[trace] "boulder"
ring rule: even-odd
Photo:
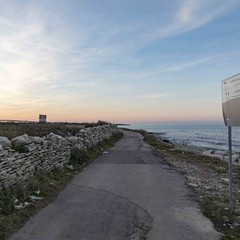
[[[48,140],[56,144],[61,143],[59,142],[66,140],[64,138],[60,136],[53,133],[51,133],[45,137],[45,140]]]
[[[39,137],[29,137],[29,140],[33,143],[37,143],[38,144],[43,142],[43,139]]]
[[[30,138],[31,142],[39,144],[43,142],[43,139],[41,137],[33,136],[32,137],[28,137]]]
[[[67,140],[73,144],[77,144],[79,138],[74,136],[69,136],[71,137],[67,137]]]
[[[18,137],[12,139],[11,142],[11,144],[15,147],[17,147],[29,144],[31,143],[31,141],[30,137],[26,134],[23,135],[19,136],[16,136]]]
[[[11,147],[11,143],[7,137],[0,136],[0,144],[2,147],[3,148]]]

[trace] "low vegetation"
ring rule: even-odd
[[[100,126],[108,124],[107,122],[99,120],[97,123],[47,123],[27,122],[22,123],[6,122],[0,122],[0,136],[4,136],[10,139],[14,138],[21,135],[26,134],[30,136],[37,136],[42,137],[47,135],[51,133],[51,132],[62,136],[65,135],[73,135],[73,136],[82,128],[86,128],[91,127]]]
[[[103,151],[112,146],[123,136],[119,133],[114,135],[109,139],[108,139],[86,151],[76,149],[72,149],[70,162],[62,168],[46,173],[40,172],[32,178],[28,180],[27,184],[16,186],[12,188],[0,191],[0,239],[5,240],[41,209],[54,200],[59,192],[66,186],[75,174],[82,170],[83,167],[102,154]]]

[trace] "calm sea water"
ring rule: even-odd
[[[227,127],[222,124],[132,124],[127,128],[134,129],[142,129],[154,133],[158,137],[162,139],[167,139],[174,143],[174,142],[186,145],[187,146],[192,146],[201,149],[228,150],[228,134]],[[232,143],[233,143],[232,147],[234,152],[240,152],[240,127],[232,127]]]

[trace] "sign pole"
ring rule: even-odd
[[[226,126],[228,126],[228,146],[229,152],[228,174],[229,180],[229,210],[233,210],[233,184],[232,161],[232,131],[231,127],[234,126],[240,126],[240,115],[239,111],[240,101],[240,74],[236,75],[226,79],[221,82],[222,92],[222,109],[224,121]]]
[[[229,156],[229,160],[228,169],[229,173],[228,171],[229,179],[229,206],[230,210],[233,210],[233,202],[232,185],[232,131],[231,126],[228,126],[228,140]]]

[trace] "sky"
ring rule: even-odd
[[[92,122],[100,120],[117,123],[136,123],[187,122],[191,121],[204,122],[223,122],[222,112],[221,81],[240,72],[240,49],[239,45],[240,33],[240,0],[170,0],[90,0],[0,0],[0,119],[38,120],[39,114],[47,114],[47,121]]]

